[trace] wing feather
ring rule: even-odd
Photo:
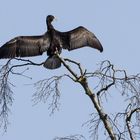
[[[97,49],[101,52],[103,51],[103,48],[100,42],[94,34],[85,28],[81,26],[71,31],[67,32],[69,35],[69,47],[66,48],[67,47],[63,47],[65,48],[69,50],[72,50],[80,48],[87,46]]]
[[[47,51],[48,47],[50,46],[50,42],[49,35],[47,34],[39,36],[23,36],[17,37],[4,44],[0,49],[0,58],[9,58],[20,57],[35,56],[40,55],[44,52]]]

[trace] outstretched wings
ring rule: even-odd
[[[35,56],[40,55],[44,52],[47,51],[48,47],[50,46],[50,42],[49,35],[47,34],[40,36],[23,36],[17,37],[4,44],[0,49],[0,59],[3,58],[11,58],[18,57]]]
[[[47,51],[50,46],[51,43],[49,34],[48,31],[45,35],[39,36],[23,36],[17,37],[4,44],[0,49],[0,59],[3,58],[8,58],[33,56],[42,55],[43,52]],[[61,47],[65,49],[72,50],[80,48],[87,46],[97,49],[101,52],[103,51],[103,48],[100,42],[94,34],[89,31],[85,28],[81,26],[71,31],[62,33],[63,32],[56,31],[56,34],[54,34],[53,38],[57,38],[58,41],[60,46]]]
[[[69,45],[65,46],[67,47],[63,46],[64,49],[72,50],[80,48],[87,46],[94,48],[100,51],[101,53],[103,50],[103,48],[100,42],[94,34],[85,28],[81,26],[71,31],[67,32],[64,33],[67,34],[68,34],[69,38]]]

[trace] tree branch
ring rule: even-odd
[[[136,109],[130,110],[130,111],[126,113],[126,123],[129,134],[131,140],[135,140],[135,139],[132,132],[131,128],[131,124],[130,124],[132,116],[135,112],[140,112],[140,108],[134,108]]]
[[[56,54],[70,74],[64,74],[60,76],[55,76],[38,81],[35,85],[37,89],[36,93],[33,96],[33,100],[35,104],[41,101],[45,102],[49,100],[50,102],[49,107],[52,111],[52,113],[59,108],[59,101],[60,97],[59,82],[63,77],[68,77],[73,81],[78,83],[82,86],[84,90],[86,95],[91,99],[93,105],[96,110],[98,115],[98,119],[93,119],[89,122],[94,124],[93,134],[97,134],[99,128],[99,124],[103,124],[105,131],[107,131],[108,135],[111,140],[122,139],[127,140],[129,139],[134,140],[136,132],[132,131],[132,127],[129,123],[133,121],[132,117],[135,112],[136,116],[135,117],[138,123],[134,126],[140,127],[140,122],[139,124],[140,116],[139,109],[140,103],[140,74],[133,75],[129,76],[128,75],[125,70],[116,69],[114,65],[109,62],[111,61],[106,60],[101,63],[99,69],[93,72],[87,72],[87,70],[83,70],[80,64],[74,61],[69,59],[65,59],[61,58],[58,54]],[[11,65],[12,60],[8,60],[6,64],[0,69],[0,108],[1,106],[0,115],[0,124],[7,128],[8,121],[9,105],[11,105],[13,101],[11,88],[12,84],[9,80],[9,74],[13,74],[22,76],[26,76],[22,74],[28,69],[21,72],[14,72],[13,70],[20,67],[29,66],[33,65],[34,66],[41,66],[44,62],[40,63],[36,63],[26,59],[17,58],[13,60],[15,60],[23,63],[16,65]],[[108,93],[112,88],[119,89],[122,97],[125,96],[125,100],[128,101],[131,106],[127,106],[127,109],[123,112],[118,114],[112,119],[110,114],[105,112],[104,106],[102,101],[102,97],[107,97]],[[121,130],[122,128],[121,124],[117,124],[118,118],[124,118],[124,130]],[[92,77],[95,81],[93,87],[90,87],[88,81]],[[70,63],[74,65],[78,68],[78,72],[73,70],[68,64]],[[61,139],[67,139],[71,140],[71,138],[76,139],[76,137],[62,137]],[[122,120],[119,122],[123,122]],[[139,134],[140,136],[140,131]]]
[[[95,93],[92,92],[88,85],[87,78],[83,75],[82,74],[79,78],[75,73],[66,63],[59,55],[57,55],[58,57],[69,72],[76,78],[76,82],[80,83],[83,88],[84,88],[85,92],[90,98],[100,117],[100,118],[102,121],[104,125],[104,126],[106,129],[111,139],[112,140],[116,140],[116,139],[115,132],[114,134],[110,121],[109,123],[108,115],[105,113],[104,112],[99,103],[96,97]]]

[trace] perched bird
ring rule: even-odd
[[[66,32],[61,32],[56,30],[51,23],[55,18],[54,16],[50,15],[48,15],[46,19],[47,29],[47,33],[46,31],[43,35],[37,36],[22,36],[16,37],[4,44],[0,49],[0,59],[7,58],[24,57],[28,57],[41,55],[44,53],[42,52],[47,52],[48,57],[46,61],[44,63],[44,67],[48,68],[49,69],[55,69],[60,67],[61,66],[61,62],[59,58],[57,57],[56,52],[61,53],[62,49],[66,49],[70,51],[76,49],[88,46],[96,49],[100,51],[101,53],[103,50],[103,48],[100,42],[94,34],[85,28],[81,26],[78,27],[70,31]]]

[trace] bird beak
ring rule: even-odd
[[[54,21],[57,21],[57,17],[56,18],[55,16]]]

